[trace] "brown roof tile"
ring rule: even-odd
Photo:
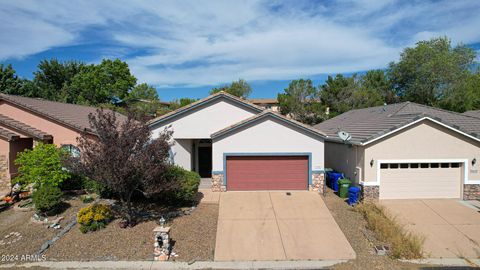
[[[98,108],[94,107],[51,101],[38,98],[31,98],[12,95],[0,94],[0,99],[8,102],[42,116],[81,132],[86,131],[93,132],[90,127],[88,116],[90,113],[95,114]],[[126,116],[116,113],[117,117],[120,121],[126,119]]]
[[[480,110],[471,110],[473,111],[468,111],[462,114],[469,116],[476,117],[476,118],[480,118]]]
[[[480,139],[480,119],[466,115],[414,103],[407,102],[393,104],[382,106],[352,110],[316,125],[314,127],[324,132],[332,140],[340,140],[337,134],[340,130],[348,132],[352,136],[351,143],[355,144],[359,144],[367,142],[395,130],[424,117],[431,118],[458,130]]]

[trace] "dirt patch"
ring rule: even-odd
[[[32,211],[27,212],[15,211],[12,207],[4,211],[0,212],[0,240],[4,239],[11,242],[16,238],[17,240],[10,244],[0,245],[0,255],[16,255],[20,256],[25,255],[32,255],[36,253],[45,242],[55,236],[59,231],[52,228],[47,228],[47,226],[30,222],[31,217],[35,213]],[[65,200],[69,205],[68,209],[58,215],[65,217],[60,223],[62,228],[74,218],[78,209],[84,205],[78,198],[73,197]],[[10,234],[14,232],[18,232],[20,236]],[[49,220],[54,220],[56,217],[49,217]],[[4,237],[10,235],[7,239]]]
[[[174,242],[173,250],[179,257],[172,257],[172,260],[181,261],[190,261],[194,260],[199,261],[213,261],[214,254],[219,206],[218,204],[202,203],[192,212],[191,215],[179,217],[180,218],[175,219],[171,225],[171,237]]]
[[[332,190],[328,189],[324,200],[332,215],[350,243],[355,252],[356,252],[357,258],[341,264],[335,265],[332,269],[417,269],[421,269],[427,267],[434,267],[430,265],[424,265],[405,263],[392,259],[387,256],[379,256],[374,253],[373,245],[384,244],[375,239],[372,239],[372,236],[367,229],[367,223],[361,213],[357,212],[341,198],[334,194]]]

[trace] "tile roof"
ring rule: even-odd
[[[252,99],[248,100],[250,102],[254,104],[278,104],[278,100],[274,98],[260,98],[256,99]]]
[[[469,116],[480,118],[480,110],[471,110],[473,111],[468,111],[462,114]]]
[[[21,133],[23,133],[40,140],[47,140],[52,139],[52,135],[37,129],[26,124],[18,121],[7,116],[0,114],[0,125],[6,126],[7,128],[12,129]]]
[[[196,107],[221,97],[224,97],[230,100],[232,100],[247,107],[249,107],[259,112],[263,111],[265,109],[241,98],[234,96],[223,91],[219,92],[211,95],[205,98],[192,103],[188,105],[153,119],[148,122],[149,125],[153,125],[166,120],[176,115],[182,114]]]
[[[95,114],[98,108],[94,107],[51,101],[39,98],[31,98],[19,96],[3,94],[0,94],[0,100],[4,100],[27,110],[64,125],[81,132],[84,131],[93,132],[90,127],[88,116],[91,113]],[[120,121],[126,119],[126,116],[116,113],[117,117]]]
[[[286,117],[280,114],[274,112],[270,110],[266,110],[261,113],[255,115],[239,122],[218,131],[210,135],[212,138],[220,136],[228,133],[233,130],[237,128],[253,122],[257,120],[267,116],[271,116],[293,125],[301,128],[317,135],[324,137],[327,136],[323,132],[310,126],[297,121]]]
[[[402,103],[393,104],[382,106],[352,110],[314,126],[317,129],[325,132],[330,140],[341,140],[336,133],[341,130],[348,132],[352,137],[351,144],[363,144],[393,131],[422,118],[428,117],[433,119],[476,138],[480,139],[480,119],[458,113],[409,102]]]
[[[1,128],[0,129],[0,138],[9,141],[13,141],[19,139],[20,137],[19,135],[5,129]]]

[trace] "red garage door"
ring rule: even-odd
[[[308,183],[308,156],[229,156],[226,161],[227,183],[227,190],[306,190]]]

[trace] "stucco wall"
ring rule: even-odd
[[[376,182],[376,176],[377,160],[394,159],[468,159],[469,180],[480,180],[480,173],[479,162],[472,167],[471,162],[475,157],[480,162],[480,143],[473,140],[428,120],[426,120],[413,126],[371,144],[365,146],[364,167],[365,182]],[[371,158],[375,161],[374,165],[370,167]]]
[[[60,147],[63,144],[70,144],[77,145],[76,138],[80,136],[78,132],[71,129],[67,127],[56,123],[43,117],[24,110],[11,104],[4,101],[0,101],[0,113],[16,120],[24,123],[50,134],[54,137],[53,143]]]
[[[224,98],[221,98],[201,106],[183,114],[174,117],[158,125],[154,125],[151,127],[152,131],[152,137],[155,138],[170,124],[173,131],[173,138],[186,139],[193,139],[210,138],[211,134],[254,115],[254,111]]]
[[[8,191],[11,185],[10,184],[10,177],[8,165],[9,163],[9,142],[3,139],[0,139],[0,195],[3,194]]]
[[[346,177],[353,181],[356,185],[362,179],[363,169],[363,148],[358,146],[345,144],[341,143],[331,142],[325,142],[325,168],[331,168],[337,171],[344,173]],[[357,167],[359,168],[357,173]]]
[[[192,170],[192,161],[191,156],[193,152],[192,151],[192,140],[190,139],[176,139],[174,144],[171,149],[173,156],[173,160],[175,164],[182,167],[187,170]]]
[[[307,152],[312,154],[312,170],[318,170],[324,169],[324,143],[323,139],[317,136],[311,135],[300,129],[289,125],[271,117],[269,117],[243,127],[225,136],[213,139],[213,171],[223,171],[223,153],[292,153]]]

